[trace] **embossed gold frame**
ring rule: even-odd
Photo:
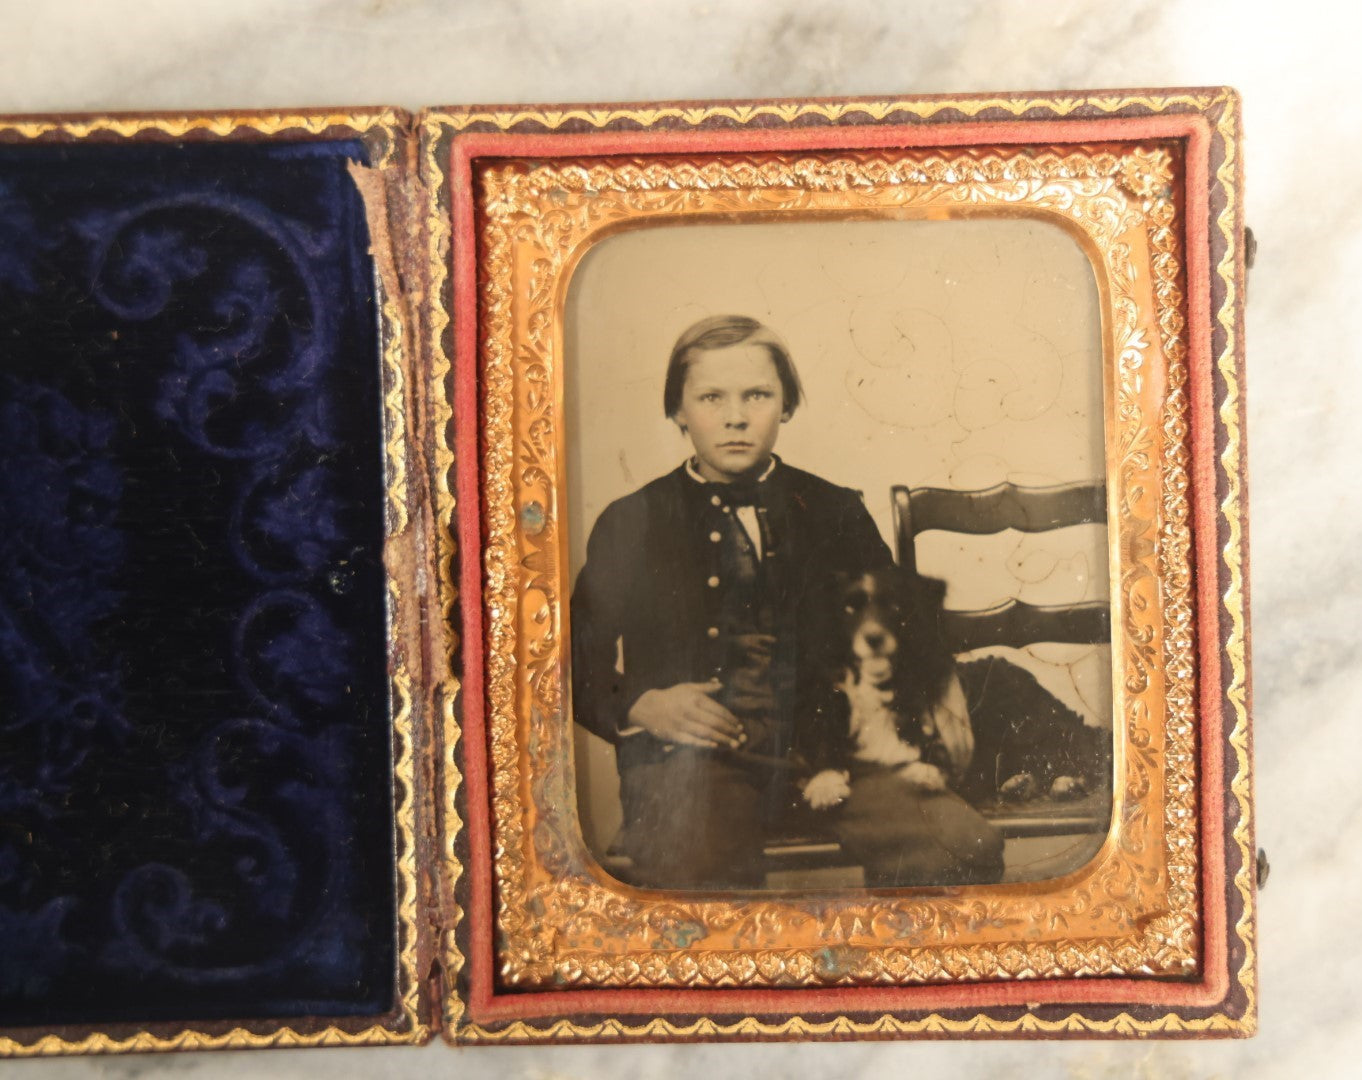
[[[0,118],[0,141],[11,143],[90,141],[115,143],[164,141],[362,139],[372,162],[360,183],[368,208],[379,281],[381,376],[384,433],[385,535],[395,851],[397,965],[393,973],[394,1007],[386,1015],[349,1017],[243,1018],[199,1022],[125,1023],[0,1032],[0,1058],[121,1052],[421,1043],[430,1037],[431,994],[417,973],[429,967],[430,933],[422,915],[428,886],[417,878],[418,848],[426,826],[419,763],[430,755],[423,700],[428,682],[422,638],[418,581],[425,574],[422,538],[428,534],[422,470],[411,466],[421,350],[417,314],[402,294],[397,268],[404,256],[389,243],[387,221],[401,213],[400,176],[407,158],[409,118],[394,108],[303,112]]]
[[[433,311],[433,397],[447,391],[452,362],[455,403],[437,418],[435,470],[439,516],[460,526],[441,537],[444,609],[461,614],[460,679],[443,698],[446,1019],[455,1040],[839,1036],[862,1034],[1250,1034],[1255,1019],[1242,535],[1237,100],[1226,90],[1174,94],[996,98],[432,113],[423,122],[422,169],[431,200],[432,285],[452,277],[452,307]],[[890,894],[696,897],[643,892],[614,883],[588,857],[572,816],[572,761],[562,664],[566,643],[561,432],[563,300],[574,264],[601,235],[678,217],[964,213],[1040,215],[1063,225],[1090,254],[1101,286],[1108,384],[1108,457],[1118,729],[1116,816],[1106,843],[1090,866],[1052,882]]]
[[[491,740],[494,766],[500,979],[508,986],[617,985],[799,986],[1127,972],[1180,976],[1196,968],[1199,927],[1190,763],[1187,529],[1183,448],[1159,433],[1183,421],[1185,368],[1170,151],[1153,142],[1124,149],[1007,151],[994,148],[682,158],[642,162],[582,158],[559,164],[491,163],[477,174],[482,274],[482,378]],[[1115,716],[1120,716],[1113,826],[1099,854],[1083,869],[1051,881],[847,899],[822,896],[661,897],[622,887],[595,866],[574,832],[571,737],[563,670],[569,621],[560,569],[567,561],[559,518],[566,500],[563,442],[564,310],[572,270],[594,242],[617,231],[659,223],[895,216],[923,218],[961,215],[1024,215],[1062,224],[1082,243],[1097,271],[1104,327],[1104,371],[1115,390],[1107,440],[1114,562]],[[1145,377],[1155,364],[1168,380]]]

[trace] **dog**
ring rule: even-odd
[[[826,660],[834,693],[819,711],[817,748],[810,755],[820,767],[803,786],[803,800],[815,810],[832,808],[850,796],[851,763],[892,768],[903,783],[923,790],[946,790],[964,774],[973,756],[974,738],[952,655],[942,636],[940,625],[945,586],[942,581],[888,567],[855,577],[839,578],[831,591],[835,602],[830,638],[836,642]]]
[[[1110,783],[1112,742],[1108,730],[1091,727],[1046,690],[1025,669],[998,656],[957,663],[941,631],[945,583],[892,566],[855,577],[838,578],[823,606],[830,612],[825,682],[832,692],[815,710],[815,736],[807,740],[806,771],[812,774],[802,788],[803,801],[814,810],[830,809],[849,797],[852,764],[894,768],[903,783],[925,790],[951,790],[974,805],[1028,801],[1044,795],[1058,801],[1079,798]]]

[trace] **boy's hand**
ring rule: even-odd
[[[727,746],[737,750],[746,738],[741,724],[729,710],[711,697],[723,688],[721,682],[715,679],[708,682],[683,683],[667,688],[647,691],[637,699],[628,714],[629,723],[647,731],[658,739],[693,746],[714,747]]]

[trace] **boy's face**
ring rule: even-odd
[[[700,474],[710,481],[732,481],[760,470],[769,461],[783,420],[787,419],[778,372],[767,348],[761,345],[739,345],[694,353],[683,386],[681,405],[673,419],[687,432],[694,446]]]

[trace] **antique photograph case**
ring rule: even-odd
[[[376,1044],[987,1037],[1239,1037],[1254,1033],[1258,1006],[1242,335],[1245,259],[1239,98],[1231,89],[627,105],[0,118],[0,608],[0,1056]]]

